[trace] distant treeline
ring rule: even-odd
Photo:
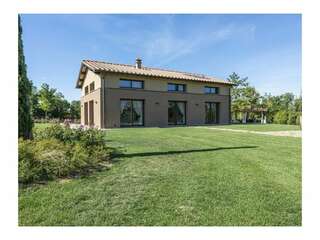
[[[62,93],[58,92],[55,88],[50,88],[49,84],[42,84],[39,91],[34,85],[32,89],[31,100],[31,105],[32,117],[35,119],[61,119],[59,120],[66,119],[80,119],[80,101],[74,101],[68,102],[64,97]]]
[[[261,95],[254,87],[249,84],[247,77],[241,78],[237,73],[232,73],[227,80],[235,84],[231,91],[232,105],[231,109],[233,122],[254,122],[261,121],[262,111],[267,123],[290,124],[295,124],[300,125],[302,113],[302,96],[295,97],[293,93],[286,93],[277,96],[273,96],[270,94]]]

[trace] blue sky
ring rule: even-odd
[[[278,94],[286,92],[292,92],[299,96],[301,92],[301,15],[278,14],[249,14],[171,15],[112,15],[108,14],[78,15],[74,14],[60,15],[23,14],[22,19],[24,47],[29,77],[38,88],[44,82],[61,91],[68,100],[76,100],[80,98],[80,91],[74,87],[82,59],[103,60],[110,62],[133,64],[137,56],[141,57],[144,65],[151,67],[158,67],[205,74],[226,79],[232,72],[236,72],[243,77],[248,76],[251,84],[256,87],[261,94],[267,93]]]

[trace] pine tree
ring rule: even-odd
[[[19,137],[23,137],[24,139],[28,139],[32,137],[32,131],[33,123],[31,113],[31,102],[32,86],[32,82],[28,79],[23,49],[22,34],[22,29],[20,16],[18,16],[18,74],[18,87],[19,91],[18,96],[18,133]]]

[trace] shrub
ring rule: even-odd
[[[81,143],[83,147],[88,148],[94,146],[105,146],[105,133],[101,130],[95,129],[93,128],[85,130],[82,128],[73,129],[64,127],[58,124],[56,124],[42,129],[37,129],[34,135],[36,140],[51,139],[56,139],[65,143],[75,144],[77,142]]]
[[[275,114],[274,119],[274,123],[281,124],[286,124],[288,120],[288,113],[285,111],[279,111]]]
[[[292,125],[296,124],[297,113],[292,111],[289,111],[288,113],[288,117],[287,124],[291,124]]]
[[[19,154],[18,159],[18,176],[19,182],[23,182],[25,183],[32,182],[36,180],[37,180],[38,172],[38,165],[36,161],[34,148],[33,147],[32,141],[28,140],[24,140],[21,138],[18,143],[18,150]]]
[[[294,124],[299,125],[301,125],[301,121],[300,123],[301,119],[301,113],[298,113],[296,119],[296,123]]]
[[[45,181],[61,177],[73,176],[77,175],[86,174],[92,169],[101,168],[103,162],[109,161],[114,150],[106,145],[105,136],[103,131],[95,129],[90,129],[86,130],[82,129],[71,129],[58,125],[54,125],[43,129],[38,129],[34,134],[35,138],[33,141],[19,139],[19,182],[24,183],[28,183],[46,180]]]
[[[58,177],[68,176],[70,169],[69,158],[68,156],[72,150],[70,146],[66,145],[59,141],[55,139],[46,139],[44,140],[36,141],[34,145],[36,156],[36,160],[38,161],[41,171],[41,180],[49,180]]]

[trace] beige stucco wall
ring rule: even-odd
[[[102,77],[105,82],[105,88],[119,88],[119,79],[144,80],[144,90],[157,91],[162,91],[167,92],[167,83],[175,83],[186,84],[187,86],[186,93],[195,93],[204,94],[204,86],[219,87],[219,95],[229,95],[229,87],[225,85],[221,84],[206,83],[193,81],[174,80],[170,79],[150,77],[140,76],[132,76],[124,74],[109,73],[102,76]]]
[[[101,106],[102,108],[101,101],[101,80],[100,75],[88,70],[86,77],[82,86],[81,93],[81,124],[85,125],[84,124],[84,102],[88,102],[89,105],[89,101],[93,100],[94,102],[94,126],[101,128]],[[91,85],[89,84],[93,82],[95,82],[95,90],[92,92],[90,92],[90,87],[89,90],[89,94],[85,95],[85,87]]]
[[[89,105],[89,101],[93,100],[94,102],[94,126],[100,128],[101,126],[101,100],[100,102],[101,96],[101,89],[97,89],[93,92],[88,94],[88,95],[81,97],[81,124],[85,125],[84,124],[84,103],[87,102],[88,102]]]
[[[88,70],[82,86],[81,92],[81,96],[85,96],[85,87],[90,85],[93,82],[95,82],[95,89],[97,89],[101,88],[101,80],[100,75],[95,73],[90,70]],[[90,90],[90,87],[89,88]]]

